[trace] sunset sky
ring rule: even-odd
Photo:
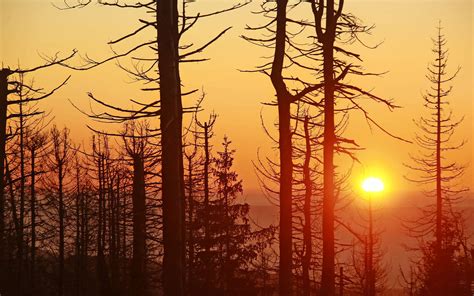
[[[431,37],[435,37],[438,20],[442,21],[449,48],[449,70],[454,71],[458,65],[463,68],[453,83],[454,88],[450,98],[455,117],[465,116],[464,122],[458,130],[455,140],[468,139],[466,146],[451,157],[462,163],[470,164],[462,183],[474,189],[473,162],[474,157],[473,140],[474,120],[473,83],[473,2],[469,0],[347,0],[347,9],[368,24],[377,25],[367,42],[374,44],[383,41],[382,45],[374,50],[358,48],[367,70],[388,73],[378,78],[369,77],[356,82],[381,96],[394,99],[403,108],[390,113],[375,104],[366,104],[378,121],[391,132],[407,139],[413,139],[415,128],[412,120],[422,113],[422,93],[429,85],[425,77],[427,64],[433,60]],[[271,52],[260,49],[240,38],[246,24],[254,25],[263,24],[264,20],[250,12],[257,9],[259,0],[239,10],[204,21],[187,38],[200,45],[229,25],[234,27],[202,56],[210,57],[211,61],[195,65],[182,66],[182,80],[186,89],[202,88],[206,93],[204,120],[212,109],[219,115],[215,129],[215,150],[220,149],[217,145],[225,134],[229,136],[237,150],[236,169],[244,180],[244,189],[251,192],[259,189],[252,163],[256,158],[257,149],[277,157],[260,124],[260,112],[270,125],[276,120],[276,108],[261,105],[274,99],[274,91],[268,78],[259,74],[242,73],[237,69],[252,69],[263,62],[261,56],[270,56]],[[14,69],[18,63],[26,68],[43,62],[39,54],[52,55],[56,52],[67,54],[76,47],[80,53],[99,59],[106,57],[112,53],[106,42],[126,34],[138,26],[136,19],[142,16],[137,12],[103,7],[95,4],[83,9],[61,11],[51,6],[51,1],[35,0],[0,0],[0,62]],[[91,71],[75,72],[59,68],[38,72],[34,78],[36,85],[47,88],[57,84],[68,75],[72,75],[70,83],[41,106],[50,111],[59,126],[68,126],[77,142],[87,141],[89,133],[85,125],[91,122],[73,107],[69,101],[85,109],[89,106],[87,91],[110,102],[128,106],[127,100],[133,98],[146,98],[151,96],[140,91],[140,85],[134,82],[112,62]],[[409,160],[408,153],[416,153],[416,147],[391,138],[375,129],[371,131],[359,113],[353,113],[347,135],[366,149],[357,154],[362,164],[356,165],[352,180],[355,185],[363,174],[382,175],[387,181],[387,189],[394,192],[419,191],[402,178],[408,172],[402,164]],[[223,8],[235,1],[199,0],[189,5],[190,9],[208,11],[213,7]],[[195,97],[184,99],[187,106],[193,105]]]

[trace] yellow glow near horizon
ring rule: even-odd
[[[366,192],[370,192],[371,193],[375,192],[379,192],[383,191],[385,187],[383,182],[380,178],[374,177],[366,177],[368,178],[364,179],[361,185],[362,189]]]

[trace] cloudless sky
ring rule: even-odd
[[[394,99],[402,108],[391,113],[373,104],[366,105],[380,123],[393,133],[408,139],[413,139],[415,128],[412,119],[422,114],[422,92],[430,86],[425,78],[427,64],[433,60],[431,37],[435,37],[437,24],[441,19],[449,49],[449,70],[454,71],[458,65],[463,68],[453,83],[454,88],[450,98],[455,117],[466,116],[457,133],[455,140],[467,139],[468,143],[463,149],[451,155],[454,160],[471,165],[462,181],[467,186],[474,188],[472,161],[474,157],[473,140],[474,120],[473,89],[473,2],[469,0],[401,0],[347,0],[346,9],[359,17],[367,24],[376,24],[372,35],[365,40],[373,45],[383,40],[383,45],[374,50],[358,47],[367,70],[374,72],[387,72],[383,77],[358,79],[353,81],[381,96]],[[269,79],[259,74],[242,73],[237,69],[251,69],[265,61],[262,57],[271,55],[271,51],[265,51],[242,40],[239,36],[245,33],[245,24],[255,25],[262,24],[266,21],[251,12],[258,9],[258,1],[239,10],[204,21],[192,31],[186,40],[200,45],[229,25],[233,28],[202,56],[211,57],[211,62],[182,66],[182,78],[185,89],[204,89],[206,97],[202,119],[213,109],[219,116],[215,130],[215,151],[225,133],[229,136],[237,150],[236,167],[248,191],[259,190],[252,163],[259,147],[265,155],[278,156],[261,127],[260,113],[271,127],[277,117],[276,108],[261,105],[274,99],[274,92]],[[83,9],[61,11],[53,7],[50,1],[34,0],[0,0],[0,62],[13,68],[19,63],[25,67],[42,63],[39,54],[52,55],[58,51],[66,55],[74,48],[97,59],[106,57],[112,53],[108,41],[120,37],[138,27],[137,17],[145,18],[141,12],[104,7],[94,4]],[[89,133],[85,125],[91,122],[71,105],[70,101],[82,108],[89,109],[88,92],[113,103],[129,106],[128,99],[153,98],[153,94],[140,92],[141,85],[136,83],[113,63],[90,71],[74,72],[59,68],[38,72],[34,77],[36,86],[51,87],[72,73],[71,82],[55,95],[42,104],[43,109],[50,110],[58,126],[69,126],[75,140],[87,142]],[[375,173],[388,179],[389,190],[399,192],[419,190],[402,178],[407,172],[402,163],[408,161],[408,153],[416,153],[416,147],[391,138],[375,129],[371,131],[359,113],[353,113],[347,135],[366,149],[358,153],[361,163],[354,168],[353,183],[357,183],[361,175]],[[189,5],[191,11],[208,11],[213,8],[222,8],[234,2],[226,1],[200,0]],[[195,98],[184,98],[186,106],[194,104]],[[347,159],[339,158],[339,163],[342,167]],[[127,47],[117,46],[116,51]],[[146,35],[139,40],[148,40]]]

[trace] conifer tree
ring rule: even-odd
[[[433,42],[434,59],[427,68],[428,73],[426,77],[431,86],[423,96],[423,105],[426,111],[419,120],[414,121],[419,130],[415,137],[415,142],[419,149],[418,155],[410,155],[411,161],[407,166],[413,173],[407,179],[425,188],[426,197],[433,199],[433,203],[422,211],[422,217],[415,222],[407,224],[409,230],[409,234],[419,240],[419,246],[417,250],[421,252],[421,260],[416,262],[415,273],[419,279],[417,288],[419,295],[470,295],[470,283],[472,275],[468,267],[473,263],[470,248],[466,243],[464,220],[462,213],[454,207],[462,200],[463,194],[469,189],[457,186],[458,179],[464,174],[465,166],[450,160],[454,152],[459,151],[464,145],[464,140],[454,144],[453,136],[458,126],[462,123],[463,119],[454,119],[452,110],[448,108],[451,101],[449,96],[453,88],[450,84],[458,74],[460,67],[452,74],[448,74],[448,51],[446,47],[447,42],[439,25],[437,35]]]

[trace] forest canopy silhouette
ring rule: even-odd
[[[58,1],[6,0],[0,3],[0,272],[0,295],[196,296],[200,295],[323,296],[364,295],[471,296],[474,292],[474,210],[472,65],[472,4],[469,0],[409,1],[307,0],[216,1],[206,0],[64,0]]]

